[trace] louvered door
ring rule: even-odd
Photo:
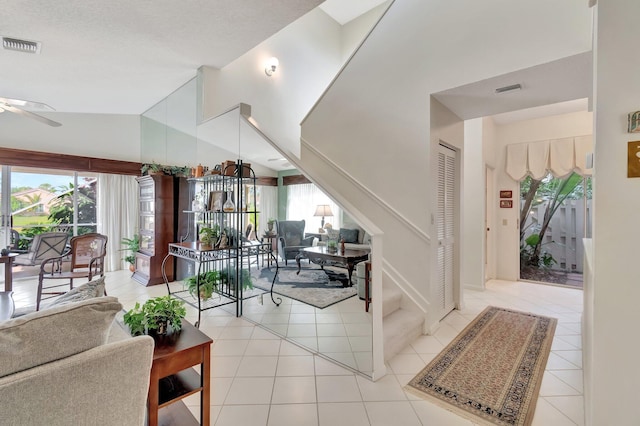
[[[456,191],[457,160],[455,151],[443,145],[438,146],[438,173],[437,218],[436,222],[438,243],[437,253],[438,271],[438,290],[436,302],[442,318],[455,308],[454,295],[455,239]]]

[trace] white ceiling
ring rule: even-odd
[[[25,99],[47,103],[61,112],[140,114],[195,76],[198,67],[206,65],[218,68],[223,67],[318,5],[323,0],[202,0],[184,1],[162,0],[68,0],[57,2],[46,0],[1,1],[2,19],[0,36],[30,40],[42,43],[41,54],[21,53],[0,48],[0,97]]]
[[[37,54],[15,52],[0,48],[0,97],[31,100],[49,104],[60,112],[141,114],[195,76],[197,69],[203,65],[222,68],[306,13],[321,4],[323,0],[201,0],[184,1],[162,0],[69,0],[54,2],[47,0],[0,1],[2,21],[0,36],[42,42],[41,53]],[[322,6],[324,11],[340,23],[345,23],[380,4],[386,0],[327,0]]]
[[[521,112],[498,117],[497,122],[505,123],[509,121],[529,119],[549,115],[584,110],[584,102],[565,102],[580,99],[590,98],[592,90],[592,51],[584,53],[466,85],[443,91],[434,95],[434,97],[461,118],[465,120],[515,111]],[[520,83],[522,89],[499,94],[494,91],[498,88],[508,86]]]

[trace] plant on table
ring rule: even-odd
[[[179,331],[182,327],[182,320],[186,315],[186,309],[183,301],[167,296],[162,296],[147,300],[143,305],[136,301],[135,307],[124,314],[124,322],[129,328],[132,335],[151,334],[150,332],[160,335],[169,334],[169,331]]]
[[[204,226],[200,228],[199,239],[201,243],[207,245],[211,245],[215,244],[218,239],[220,235],[220,227],[218,224],[214,224],[214,225],[210,227]]]
[[[234,286],[236,282],[236,269],[233,265],[230,268],[221,270],[220,273],[221,281],[230,285]],[[246,269],[241,269],[239,279],[243,289],[246,290],[253,288],[252,278],[250,272]]]
[[[210,271],[199,274],[199,290],[198,287],[198,276],[193,276],[186,279],[187,288],[191,295],[195,297],[199,297],[203,300],[207,300],[212,297],[213,293],[217,290],[218,285],[220,282],[221,276],[219,271],[213,270],[215,271]]]

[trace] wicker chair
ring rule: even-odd
[[[43,295],[47,295],[51,297],[65,293],[67,291],[52,291],[46,292],[42,290],[69,285],[69,289],[73,289],[73,280],[80,278],[88,278],[89,282],[95,276],[104,276],[104,259],[106,254],[107,236],[96,233],[91,233],[73,237],[70,241],[70,251],[61,256],[48,258],[42,262],[40,270],[37,294],[36,310],[39,310],[41,300]],[[60,280],[69,281],[60,284],[56,284],[46,287],[43,285],[45,280]],[[63,271],[62,261],[70,256],[70,271]]]

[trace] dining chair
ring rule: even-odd
[[[96,276],[104,276],[104,259],[106,255],[107,236],[97,233],[89,233],[70,238],[70,251],[62,255],[45,259],[41,264],[39,276],[37,295],[36,310],[39,310],[43,294],[49,296],[44,299],[63,294],[67,291],[43,291],[47,289],[57,288],[69,285],[69,290],[73,289],[73,279],[86,278],[90,281]],[[66,281],[45,287],[44,282],[49,280]],[[70,263],[68,272],[65,264],[70,255]]]

